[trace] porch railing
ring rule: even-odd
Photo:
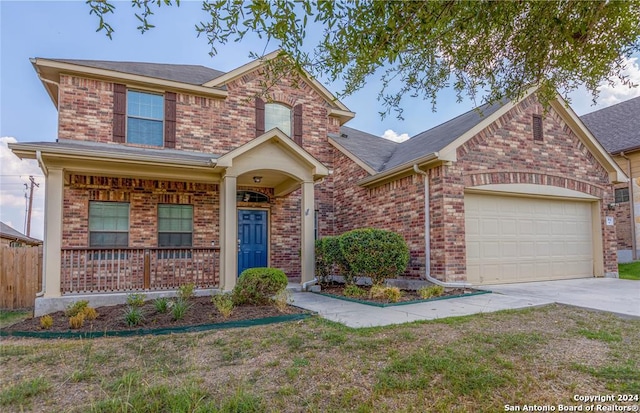
[[[213,288],[219,285],[218,269],[219,247],[209,248],[62,248],[61,289],[62,293],[86,293],[174,289],[185,283],[194,283],[197,288]]]

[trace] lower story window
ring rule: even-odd
[[[89,205],[89,243],[90,247],[128,247],[129,227],[129,204],[118,202],[104,202],[92,201]]]
[[[159,204],[158,207],[158,247],[191,247],[193,238],[193,205],[188,205]]]

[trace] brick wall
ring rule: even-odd
[[[162,203],[194,205],[193,247],[210,247],[213,240],[219,246],[219,202],[217,185],[193,183],[124,178],[101,177],[78,175],[70,175],[69,185],[65,187],[63,210],[63,247],[88,247],[88,217],[90,201],[106,201],[129,202],[130,207],[129,220],[129,247],[157,247],[157,205]]]
[[[617,248],[620,250],[629,250],[633,249],[632,242],[631,210],[631,202],[626,202],[618,203],[615,209],[616,230]],[[628,184],[626,183],[616,185],[616,188],[628,188]]]
[[[408,245],[410,252],[410,260],[405,276],[418,277],[424,274],[425,256],[424,227],[424,181],[422,176],[412,175],[369,190],[359,186],[355,183],[368,175],[364,170],[339,151],[335,149],[334,165],[335,223],[335,235],[357,228],[370,227],[393,231],[402,235]]]
[[[177,93],[176,110],[176,149],[221,154],[237,148],[255,138],[255,97],[262,94],[264,76],[257,70],[227,84],[228,98],[220,99]],[[69,246],[88,246],[87,214],[89,199],[119,200],[131,202],[130,246],[154,246],[157,241],[156,210],[162,191],[152,188],[155,181],[148,181],[143,187],[132,190],[116,187],[108,190],[110,183],[101,187],[97,192],[77,183],[65,188],[65,227],[64,242]],[[103,81],[63,75],[60,83],[59,138],[107,143],[112,142],[113,96],[113,84]],[[334,151],[325,138],[330,133],[339,133],[339,120],[328,116],[328,104],[307,81],[283,79],[278,83],[271,86],[267,98],[290,106],[303,105],[303,147],[331,170]],[[289,276],[300,276],[300,191],[296,191],[286,197],[274,200],[269,207],[271,211],[271,265],[283,269]],[[328,177],[316,187],[316,208],[319,218],[319,233],[326,235],[334,233],[333,178]],[[209,246],[211,236],[218,240],[217,189],[208,196],[216,198],[200,200],[196,195],[188,197],[195,206],[194,216],[202,216],[208,227],[215,227],[214,233],[194,231],[194,241]],[[201,202],[215,204],[214,208],[199,206]]]
[[[464,200],[464,187],[492,184],[524,183],[562,187],[586,193],[602,199],[601,216],[605,272],[617,272],[615,227],[605,226],[606,206],[613,200],[613,191],[606,171],[593,157],[556,112],[551,109],[546,113],[534,97],[529,97],[459,148],[457,154],[458,161],[452,164],[438,166],[429,170],[430,188],[430,209],[431,275],[441,280],[451,282],[466,280],[466,258]],[[412,175],[370,190],[359,187],[355,182],[367,176],[366,172],[335,149],[335,187],[336,233],[366,225],[395,231],[403,235],[409,244],[412,260],[406,275],[417,276],[424,274],[424,243],[423,188],[422,177]],[[544,142],[533,143],[531,121],[533,114],[543,114]]]

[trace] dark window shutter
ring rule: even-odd
[[[113,113],[113,142],[125,143],[126,139],[126,86],[122,84],[114,84]]]
[[[261,98],[256,98],[255,102],[256,114],[256,137],[260,136],[260,135],[264,134],[265,130],[265,103]]]
[[[533,140],[535,141],[539,141],[539,142],[543,141],[543,133],[542,116],[538,115],[533,115],[532,122],[533,136]]]
[[[293,107],[293,139],[298,145],[302,146],[302,105],[300,104]]]
[[[165,119],[164,130],[164,146],[168,148],[175,148],[176,144],[176,93],[170,92],[166,92],[164,98]]]

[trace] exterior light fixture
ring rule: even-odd
[[[262,179],[262,176],[253,176],[253,181],[256,183],[260,183]]]

